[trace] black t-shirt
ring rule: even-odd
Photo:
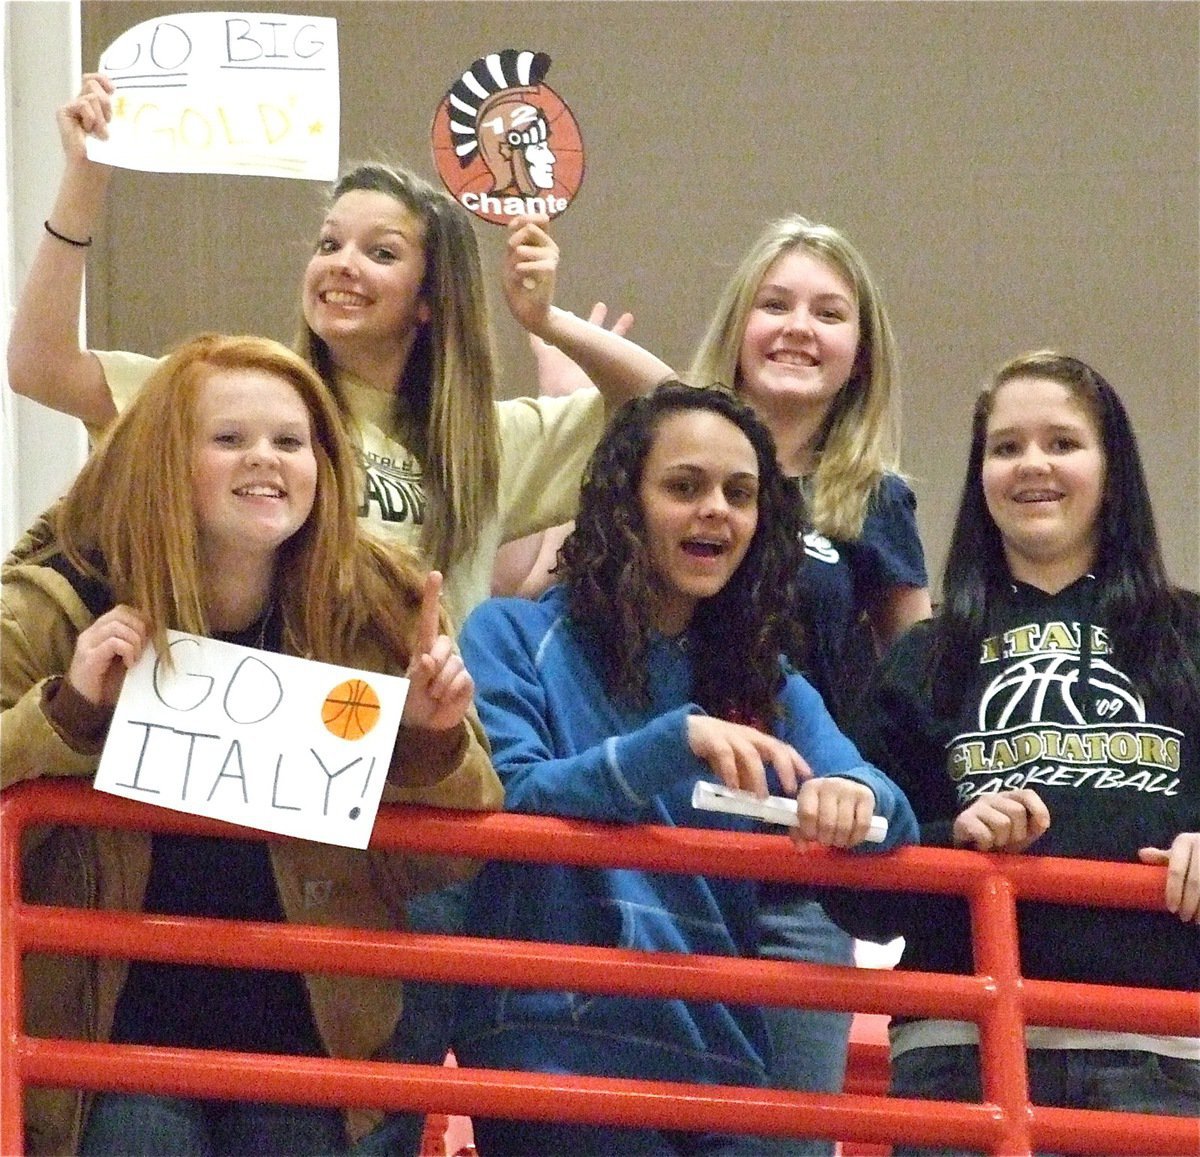
[[[262,969],[238,969],[134,960],[117,1005],[112,1036],[115,1042],[305,1055],[324,1055],[302,978],[296,973]],[[157,833],[152,840],[151,866],[143,907],[147,913],[271,922],[285,920],[271,865],[267,843],[234,839]],[[216,636],[233,643],[278,649],[279,629],[270,611],[265,619],[236,634]]]

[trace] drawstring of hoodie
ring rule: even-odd
[[[1082,593],[1079,627],[1080,633],[1080,656],[1079,677],[1080,707],[1085,724],[1093,720],[1095,695],[1091,678],[1092,660],[1093,626],[1092,622],[1095,597],[1095,578],[1090,572],[1086,577],[1088,581],[1086,588]]]

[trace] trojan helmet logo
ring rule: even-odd
[[[484,219],[505,225],[513,217],[534,212],[554,217],[569,205],[583,178],[583,147],[575,119],[560,98],[543,81],[552,61],[546,53],[507,49],[477,59],[455,82],[435,114],[432,136],[435,163],[446,187],[467,209]]]

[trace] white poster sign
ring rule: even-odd
[[[168,641],[175,669],[169,671],[151,645],[126,676],[94,782],[95,788],[120,796],[259,829],[347,847],[367,847],[395,744],[409,681],[404,678],[344,668],[172,631]]]
[[[141,23],[122,34],[103,52],[98,67],[115,85],[108,141],[87,138],[88,157],[98,162],[143,171],[264,175],[330,181],[337,176],[339,160],[340,102],[336,22],[333,18],[251,13],[206,12],[171,14]]]

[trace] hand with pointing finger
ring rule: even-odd
[[[440,599],[443,579],[440,572],[430,571],[425,580],[412,656],[406,674],[411,683],[402,714],[402,725],[433,730],[448,730],[461,724],[472,702],[474,683],[450,637],[440,631]]]

